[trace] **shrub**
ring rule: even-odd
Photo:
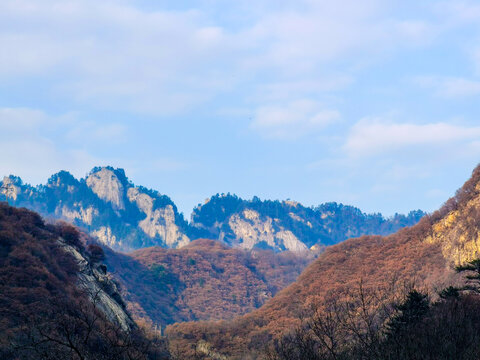
[[[101,262],[105,260],[105,255],[103,249],[99,245],[93,244],[89,244],[91,245],[88,245],[87,249],[90,255],[90,259],[93,263],[97,263]]]

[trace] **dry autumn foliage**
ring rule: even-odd
[[[344,298],[361,283],[366,291],[373,292],[386,288],[395,279],[401,282],[412,282],[434,294],[438,290],[461,282],[461,278],[455,273],[453,260],[444,254],[445,243],[437,241],[426,241],[432,237],[435,225],[444,221],[445,217],[455,211],[456,223],[462,224],[458,232],[467,237],[480,231],[480,212],[473,210],[480,208],[480,202],[475,202],[480,196],[480,167],[476,167],[471,177],[452,199],[448,200],[442,208],[431,215],[427,215],[415,226],[403,229],[390,236],[366,236],[348,240],[340,244],[330,247],[299,276],[297,281],[278,293],[275,297],[259,309],[228,322],[193,322],[173,325],[167,328],[167,333],[172,345],[184,349],[183,356],[188,358],[199,341],[205,341],[217,351],[234,359],[256,358],[273,339],[281,337],[285,332],[301,323],[302,314],[314,305],[318,308],[324,307],[328,298]]]
[[[163,326],[179,321],[231,319],[235,316],[245,314],[261,306],[281,289],[294,281],[301,272],[313,258],[310,254],[297,254],[286,252],[276,254],[268,250],[246,251],[227,247],[214,240],[199,239],[180,249],[166,249],[158,247],[141,249],[127,255],[115,253],[105,248],[108,267],[122,283],[131,312],[138,318],[142,318],[158,326]]]
[[[73,255],[65,250],[65,243],[75,247],[87,259],[92,255],[97,262],[102,256],[98,248],[90,247],[90,255],[83,246],[80,234],[77,229],[65,223],[55,225],[45,224],[39,215],[26,209],[17,209],[0,202],[0,359],[54,360],[113,359],[145,360],[150,359],[166,359],[169,355],[161,341],[147,339],[141,330],[133,326],[128,330],[108,319],[99,303],[100,290],[93,294],[88,287],[78,287],[79,265]]]

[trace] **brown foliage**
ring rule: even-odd
[[[109,321],[97,305],[98,294],[91,294],[77,287],[78,264],[73,256],[64,250],[64,243],[58,241],[59,236],[85,254],[85,250],[79,240],[78,232],[75,228],[62,224],[58,226],[46,225],[38,215],[25,209],[16,209],[0,202],[0,359],[76,359],[145,359],[151,355],[159,359],[167,356],[156,343],[146,339],[142,332],[135,329],[128,331]]]
[[[413,281],[423,287],[432,291],[454,284],[459,281],[452,269],[452,265],[444,258],[440,243],[433,244],[424,241],[432,232],[432,225],[454,210],[460,210],[459,220],[465,223],[467,233],[476,234],[480,231],[480,211],[476,208],[467,210],[466,203],[480,195],[480,166],[474,170],[472,177],[440,210],[429,216],[425,216],[418,224],[410,228],[405,228],[390,236],[364,236],[330,247],[298,277],[297,281],[283,290],[259,309],[229,322],[187,323],[173,325],[166,329],[174,346],[189,349],[200,340],[209,342],[215,349],[234,358],[247,353],[256,354],[259,350],[262,342],[268,342],[269,338],[279,338],[289,328],[297,326],[304,311],[314,304],[323,308],[329,298],[346,298],[351,290],[361,281],[368,292],[384,288],[394,279],[408,282]],[[190,355],[187,349],[185,355]]]
[[[107,261],[110,270],[114,272],[125,288],[131,311],[139,318],[151,319],[155,324],[165,325],[181,321],[220,319],[230,319],[237,315],[244,314],[259,307],[280,289],[293,282],[310,260],[308,256],[299,256],[289,253],[276,254],[271,251],[258,251],[252,252],[229,248],[213,240],[199,239],[180,249],[165,249],[156,247],[137,250],[128,256],[107,251]]]
[[[88,252],[90,257],[90,260],[95,263],[97,262],[101,262],[105,260],[105,255],[102,247],[96,244],[89,244],[87,247]]]

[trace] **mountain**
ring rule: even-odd
[[[304,206],[297,202],[291,201],[274,201],[268,200],[262,201],[256,197],[249,201],[230,194],[217,194],[209,199],[202,205],[197,206],[193,211],[191,218],[192,233],[201,236],[220,240],[229,245],[248,249],[257,248],[266,248],[278,251],[288,250],[300,252],[315,246],[336,244],[348,238],[369,234],[387,235],[394,232],[403,227],[415,225],[425,213],[419,210],[410,212],[407,216],[396,214],[392,218],[386,219],[380,214],[365,214],[355,207],[334,203],[326,203],[313,208]]]
[[[354,207],[333,203],[328,203],[312,208],[290,201],[262,201],[256,197],[251,200],[244,200],[234,195],[216,195],[194,209],[190,225],[178,211],[173,201],[167,196],[141,186],[135,186],[126,176],[124,170],[107,167],[95,167],[86,177],[78,180],[65,170],[52,175],[45,185],[33,186],[24,183],[18,176],[6,176],[0,184],[0,199],[18,207],[25,207],[38,212],[48,218],[67,220],[83,229],[102,243],[116,250],[128,251],[153,246],[168,248],[181,248],[196,239],[205,238],[218,240],[227,245],[248,249],[271,249],[275,251],[288,250],[302,252],[313,247],[316,251],[324,246],[337,243],[351,237],[367,234],[387,235],[405,226],[413,225],[425,214],[421,211],[412,211],[406,216],[397,214],[388,220],[380,214],[366,214]]]
[[[174,203],[166,196],[140,186],[136,187],[127,178],[123,170],[110,167],[98,167],[93,169],[86,178],[78,180],[65,170],[51,176],[46,185],[42,185],[35,187],[23,183],[19,177],[11,176],[4,178],[1,184],[0,200],[6,200],[12,205],[19,207],[25,207],[38,212],[46,217],[66,220],[84,229],[104,244],[116,249],[129,250],[156,245],[167,247],[178,247],[186,244],[190,241],[186,234],[188,230],[188,224],[178,212]]]
[[[437,292],[449,286],[464,286],[464,281],[455,271],[455,266],[462,265],[480,257],[480,166],[473,171],[472,176],[442,208],[431,215],[426,216],[415,226],[402,229],[391,236],[366,236],[348,240],[328,248],[301,274],[295,282],[283,290],[259,309],[229,322],[187,323],[171,325],[167,330],[173,344],[185,350],[185,355],[206,341],[210,350],[233,359],[258,356],[258,352],[273,339],[281,337],[286,331],[301,323],[301,317],[313,307],[327,310],[340,299],[350,299],[353,292],[360,288],[362,294],[376,294],[391,291],[393,284],[408,284],[413,282],[416,288],[425,289],[433,298],[438,297]]]
[[[167,249],[159,247],[140,249],[128,254],[121,254],[105,248],[106,263],[124,289],[124,297],[132,314],[137,318],[163,326],[177,322],[199,320],[211,320],[230,319],[237,315],[242,315],[259,307],[283,288],[294,281],[311,260],[313,255],[300,255],[290,252],[275,253],[267,250],[248,251],[241,249],[232,249],[214,240],[198,239],[179,249]]]
[[[155,353],[160,360],[168,355],[157,351],[155,345],[151,346],[145,335],[135,324],[127,311],[114,280],[102,262],[103,254],[100,247],[92,245],[86,248],[82,240],[83,236],[72,225],[62,224],[54,225],[46,224],[39,215],[25,209],[17,209],[0,202],[0,359],[146,359]]]

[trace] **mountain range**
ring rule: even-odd
[[[170,326],[167,330],[170,340],[178,347],[183,349],[186,357],[201,344],[218,357],[233,359],[258,358],[266,344],[271,343],[301,324],[303,319],[314,307],[328,316],[316,324],[324,327],[324,337],[330,336],[327,330],[336,331],[333,317],[342,316],[331,308],[339,305],[339,301],[347,302],[345,309],[352,314],[369,314],[357,323],[351,321],[352,331],[363,332],[369,321],[379,321],[370,315],[372,303],[378,306],[387,293],[396,294],[399,289],[412,288],[421,289],[433,300],[453,298],[451,306],[459,307],[458,299],[463,299],[456,289],[464,289],[474,294],[479,290],[470,283],[479,279],[476,272],[480,256],[480,166],[474,170],[471,178],[438,211],[424,217],[414,226],[402,229],[389,236],[364,236],[348,240],[328,248],[302,272],[298,279],[257,310],[228,322],[181,323]],[[454,326],[456,318],[449,318],[444,308],[442,324]],[[460,267],[474,272],[465,279],[456,272]],[[478,352],[465,355],[441,358],[478,358]],[[477,299],[467,294],[464,300],[471,303]],[[457,336],[458,328],[451,330],[450,336]],[[386,303],[386,307],[394,305],[393,300]],[[460,326],[468,320],[459,318]],[[282,358],[295,358],[284,354]],[[367,306],[365,298],[371,298]],[[426,358],[419,355],[411,358]],[[432,332],[441,330],[434,327]],[[457,349],[463,348],[459,342]],[[473,260],[472,265],[464,266]],[[459,341],[465,341],[460,335]],[[430,359],[439,359],[433,355]],[[357,301],[351,301],[356,296]]]
[[[369,234],[387,235],[403,227],[415,224],[425,213],[419,210],[413,211],[406,216],[397,214],[388,219],[379,214],[366,214],[354,207],[335,203],[327,203],[314,207],[306,207],[294,201],[261,200],[257,197],[247,201],[231,194],[216,194],[193,210],[189,223],[169,197],[157,191],[133,184],[126,176],[124,170],[107,167],[94,167],[85,178],[77,179],[67,171],[62,171],[51,176],[45,185],[32,186],[23,182],[21,178],[12,175],[5,177],[0,184],[0,199],[18,207],[24,207],[36,211],[46,218],[66,220],[83,229],[102,243],[116,250],[127,251],[153,246],[178,249],[196,239],[205,238],[217,240],[226,245],[246,249],[271,249],[275,251],[287,250],[301,252],[310,249],[318,250],[324,246],[335,244],[348,238]]]
[[[220,207],[221,211],[208,211],[201,216],[211,220],[199,222],[194,211],[192,222],[183,224],[188,241],[177,248],[151,247],[138,249],[126,254],[99,246],[99,240],[62,221],[51,224],[32,211],[0,204],[0,357],[24,359],[94,358],[117,359],[306,359],[476,359],[480,354],[480,297],[480,166],[474,170],[471,178],[436,212],[423,216],[417,224],[386,236],[366,235],[329,246],[322,252],[273,251],[272,247],[245,250],[226,228],[217,224],[243,212],[254,211],[279,220],[282,211],[272,212],[271,202],[255,199],[245,202],[234,196],[215,195],[211,209]],[[83,207],[81,192],[99,202],[89,213],[110,218],[109,208],[120,219],[128,213],[135,213],[127,194],[136,192],[162,199],[162,195],[135,187],[125,178],[123,193],[127,198],[119,196],[117,179],[104,174],[120,170],[97,168],[84,180],[76,180],[67,173],[56,174],[44,187],[30,187],[12,176],[3,181],[2,193],[13,203],[29,202],[53,215],[76,203],[78,214]],[[49,196],[58,192],[71,194],[70,202],[48,203]],[[175,215],[175,205],[164,198],[163,208],[152,205],[151,212],[170,206]],[[191,239],[205,231],[218,235],[213,239]],[[246,205],[231,210],[223,203],[224,199]],[[166,325],[166,339],[159,337],[156,324]],[[109,184],[97,187],[99,179]],[[246,215],[250,225],[254,222],[251,215]],[[293,202],[290,207],[304,208]],[[135,230],[132,224],[123,229]],[[104,193],[104,188],[117,190]]]

